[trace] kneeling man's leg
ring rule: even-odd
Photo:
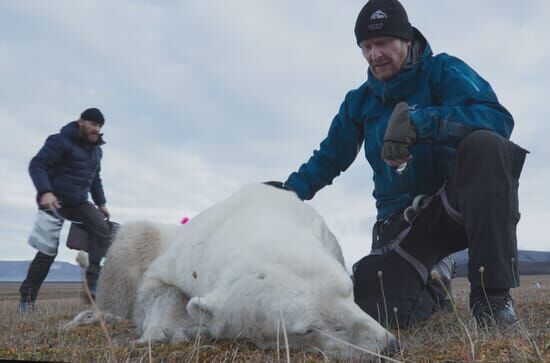
[[[463,227],[449,218],[440,198],[433,198],[429,205],[418,214],[405,238],[397,248],[385,254],[367,256],[354,265],[354,295],[357,304],[370,315],[384,325],[387,319],[389,325],[404,327],[416,322],[424,320],[444,305],[449,292],[454,260],[445,258],[452,253],[466,248],[466,238]],[[391,242],[404,228],[399,216],[389,223],[379,222],[383,229],[379,232],[380,226],[375,226],[375,245],[384,240]],[[431,281],[430,271],[439,263],[448,263],[448,267],[438,269],[442,281]]]
[[[458,147],[454,170],[448,184],[447,193],[450,202],[460,213],[468,239],[469,257],[469,278],[471,285],[470,305],[477,320],[485,320],[484,315],[509,324],[516,320],[512,301],[509,295],[509,289],[518,286],[516,226],[519,220],[518,199],[518,187],[520,174],[524,163],[527,151],[493,132],[482,130],[474,132],[465,138]]]

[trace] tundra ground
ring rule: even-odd
[[[181,362],[275,362],[288,360],[282,338],[280,351],[263,351],[246,342],[234,341],[223,341],[215,342],[199,337],[193,342],[173,345],[165,344],[140,345],[135,343],[137,337],[135,329],[129,320],[107,325],[105,331],[100,325],[84,326],[68,331],[62,330],[61,325],[89,306],[81,300],[82,288],[80,284],[66,283],[46,283],[40,293],[36,309],[33,313],[21,316],[17,313],[18,283],[0,283],[0,359],[85,362],[91,361],[133,362],[150,361]],[[392,359],[410,362],[447,361],[550,362],[550,275],[540,276],[522,276],[522,287],[513,291],[520,323],[510,329],[489,329],[477,327],[470,317],[468,307],[468,284],[464,278],[453,279],[453,292],[455,299],[456,312],[439,313],[425,323],[407,330],[391,330],[400,340],[402,349]],[[323,353],[306,353],[298,351],[290,351],[290,360],[294,362],[323,362],[329,360]]]

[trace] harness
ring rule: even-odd
[[[446,183],[434,194],[429,196],[422,194],[416,196],[410,206],[404,209],[403,213],[395,213],[382,220],[377,221],[373,228],[373,246],[369,255],[378,256],[385,255],[392,251],[394,251],[409,263],[417,272],[424,283],[428,283],[429,271],[419,260],[403,249],[400,245],[412,229],[414,222],[421,212],[427,208],[436,197],[440,198],[445,209],[448,215],[459,224],[463,225],[463,221],[460,213],[451,206],[445,192]],[[394,234],[396,235],[388,240],[384,240],[384,234]]]

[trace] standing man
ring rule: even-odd
[[[110,234],[109,226],[106,220],[109,216],[100,174],[102,153],[101,147],[104,143],[100,131],[106,121],[98,108],[90,108],[82,112],[79,120],[70,122],[61,129],[60,133],[49,136],[44,145],[30,162],[29,169],[30,176],[37,191],[37,201],[39,208],[48,211],[57,211],[62,217],[80,222],[91,238],[89,254],[89,266],[86,271],[86,281],[94,297],[100,268],[99,264],[109,240]],[[57,254],[50,255],[39,251],[30,265],[27,275],[20,288],[20,311],[24,312],[33,307],[40,287],[47,275]],[[95,206],[87,200],[90,193]]]
[[[434,55],[424,36],[410,24],[405,10],[398,0],[370,0],[359,13],[355,27],[356,41],[369,65],[367,82],[347,94],[324,139],[310,159],[278,186],[293,191],[303,200],[309,199],[351,165],[363,144],[366,158],[374,172],[374,196],[378,213],[374,228],[371,253],[354,265],[354,289],[356,302],[373,317],[392,322],[396,316],[401,327],[425,319],[434,311],[435,299],[429,288],[431,278],[429,273],[436,264],[451,253],[468,248],[469,257],[470,305],[473,315],[478,322],[508,325],[517,321],[509,288],[518,287],[516,225],[519,219],[518,204],[518,181],[527,151],[509,141],[514,123],[511,115],[499,102],[490,84],[463,61],[447,54]]]

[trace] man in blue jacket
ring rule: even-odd
[[[29,169],[30,175],[37,192],[37,201],[39,208],[48,211],[56,210],[59,215],[70,220],[79,221],[91,237],[89,256],[89,266],[86,271],[86,279],[93,296],[95,292],[100,268],[99,264],[109,241],[110,231],[107,221],[109,214],[100,175],[102,152],[101,147],[104,143],[100,132],[105,120],[99,109],[90,108],[82,112],[79,120],[71,122],[64,126],[59,133],[49,136],[44,145],[30,162]],[[24,312],[33,306],[42,283],[46,277],[56,256],[39,251],[29,266],[27,276],[20,288],[20,310]],[[90,193],[96,206],[87,201]]]
[[[378,213],[373,232],[372,252],[354,265],[354,285],[356,302],[373,317],[393,321],[396,316],[401,326],[426,318],[432,313],[437,302],[430,290],[430,272],[436,264],[451,253],[468,248],[469,256],[470,306],[476,321],[484,323],[512,324],[516,318],[509,289],[518,286],[516,226],[519,219],[518,204],[518,181],[527,151],[508,141],[514,124],[512,116],[499,102],[489,83],[458,58],[445,54],[433,55],[428,42],[418,30],[410,25],[406,12],[398,0],[371,0],[361,9],[355,27],[356,41],[369,65],[367,81],[357,89],[349,92],[330,126],[328,134],[310,159],[278,186],[293,191],[303,200],[309,199],[351,165],[363,144],[366,158],[374,171],[374,196]],[[381,292],[381,285],[385,290],[385,297]]]

